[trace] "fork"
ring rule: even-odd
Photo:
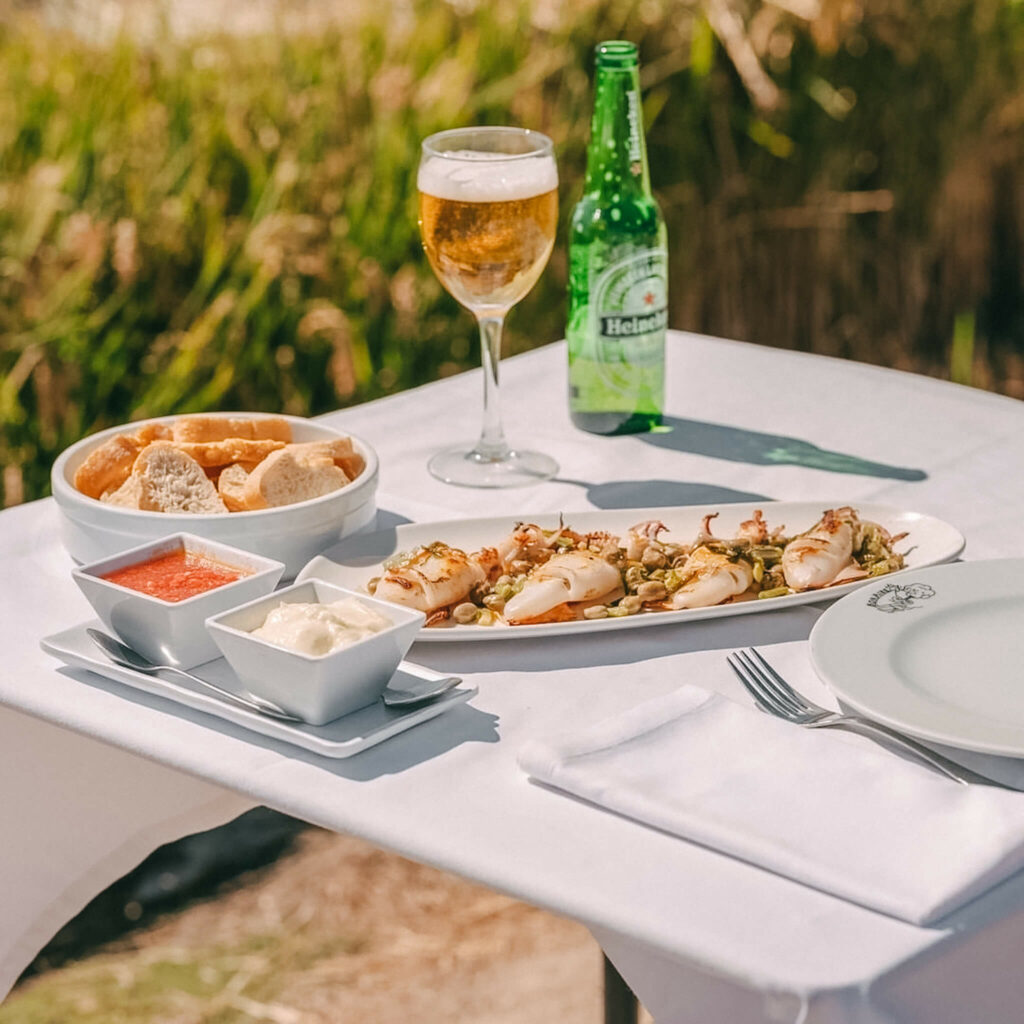
[[[908,752],[958,783],[985,782],[991,785],[991,781],[961,766],[885,725],[859,716],[832,711],[815,704],[794,690],[763,657],[755,648],[744,651],[737,651],[727,656],[727,662],[762,710],[787,721],[809,728],[843,728],[875,738],[882,738],[891,745]]]

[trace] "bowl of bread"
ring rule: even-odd
[[[378,456],[366,442],[316,422],[295,417],[237,413],[212,413],[164,417],[131,423],[94,434],[69,447],[56,460],[51,475],[52,491],[60,512],[63,544],[79,563],[91,562],[180,530],[284,562],[286,578],[293,576],[315,555],[341,538],[366,526],[375,518]]]

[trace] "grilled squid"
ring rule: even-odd
[[[781,527],[773,531],[769,531],[768,525],[764,519],[762,510],[757,509],[752,513],[752,518],[741,523],[736,534],[736,539],[749,541],[753,544],[766,544],[771,542],[774,537],[781,533]]]
[[[661,533],[667,531],[667,527],[659,520],[650,520],[633,525],[628,532],[625,544],[625,553],[627,560],[640,561],[644,552],[653,546],[658,548],[659,544],[658,538]]]
[[[728,555],[710,550],[707,546],[702,545],[695,548],[678,572],[686,580],[671,596],[665,607],[676,609],[706,607],[718,604],[743,594],[753,583],[753,571],[751,565],[743,559],[732,560]]]
[[[504,616],[511,625],[539,622],[566,620],[576,618],[576,612],[567,606],[574,603],[598,600],[619,591],[622,583],[619,571],[598,555],[586,550],[574,550],[554,555],[532,573],[520,592],[512,596],[505,605]]]
[[[849,506],[825,511],[820,521],[803,534],[789,542],[784,549],[781,562],[786,583],[794,592],[823,587],[837,581],[840,576],[844,579],[853,578],[858,574],[863,575],[853,562],[853,551],[860,524],[855,510]]]
[[[377,598],[423,611],[428,614],[465,600],[474,586],[485,581],[487,574],[478,561],[459,549],[438,542],[419,549],[392,567],[379,579],[374,594]]]
[[[498,543],[496,550],[504,571],[520,571],[545,562],[553,552],[559,550],[559,542],[563,538],[567,541],[577,539],[578,535],[563,528],[556,531],[545,531],[535,524],[518,523],[509,535]]]

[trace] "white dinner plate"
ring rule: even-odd
[[[97,619],[45,638],[41,642],[42,649],[69,666],[86,669],[104,678],[215,716],[265,736],[282,741],[329,758],[347,758],[430,719],[471,698],[478,691],[474,685],[463,683],[426,704],[404,708],[388,708],[381,701],[320,726],[279,721],[230,703],[208,690],[181,677],[166,678],[148,675],[111,663],[86,634],[86,627],[104,628]],[[192,669],[195,674],[232,692],[244,692],[244,687],[223,657]],[[400,688],[405,672],[399,670],[391,681]],[[406,662],[409,674],[415,677],[419,666]],[[424,669],[433,679],[437,674]]]
[[[878,580],[826,610],[816,623],[810,637],[811,658],[818,673],[841,701],[865,715],[916,737],[979,752],[1020,757],[1024,751],[1024,558],[956,563],[907,572]]]
[[[559,526],[557,513],[532,516],[517,515],[402,525],[387,531],[349,537],[310,561],[299,574],[298,581],[314,577],[356,590],[364,589],[369,579],[382,573],[384,561],[396,553],[439,541],[469,551],[495,545],[523,519],[549,530]],[[770,529],[781,525],[798,534],[814,525],[827,508],[841,507],[851,502],[761,502],[698,507],[663,507],[580,512],[564,515],[565,526],[581,532],[604,530],[620,535],[643,520],[660,520],[668,529],[665,539],[689,543],[696,535],[706,514],[719,512],[711,527],[716,535],[729,538],[756,509],[762,509]],[[703,608],[644,613],[634,616],[515,626],[501,624],[488,627],[447,623],[422,629],[416,641],[471,641],[563,635],[686,622],[776,610],[816,601],[831,600],[865,584],[861,581],[772,599],[746,601]],[[907,553],[908,569],[952,560],[964,549],[964,538],[952,525],[933,517],[878,504],[862,503],[856,506],[862,519],[877,521],[893,533],[908,532],[908,536],[897,548]]]

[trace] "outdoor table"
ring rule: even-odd
[[[0,703],[3,911],[0,915],[0,991],[5,991],[48,938],[92,897],[162,843],[222,823],[258,803],[369,841],[584,923],[658,1022],[997,1022],[1018,1020],[1024,997],[1024,879],[1019,875],[930,928],[907,924],[531,784],[515,762],[526,740],[606,717],[699,677],[701,668],[733,647],[805,639],[821,606],[589,636],[414,646],[409,658],[462,675],[480,688],[474,700],[350,759],[326,760],[81,672],[64,669],[39,649],[39,638],[93,617],[69,576],[71,561],[58,543],[56,507],[46,499],[0,514],[2,585]],[[573,429],[567,416],[565,344],[553,344],[502,364],[506,433],[558,458],[562,473],[552,481],[516,491],[474,491],[445,486],[426,472],[429,454],[476,428],[481,376],[476,371],[330,415],[324,420],[367,439],[380,453],[379,522],[565,512],[768,499],[887,503],[948,519],[966,535],[968,559],[1019,555],[1017,536],[1024,514],[1024,403],[943,382],[837,360],[670,331],[665,432],[603,439]]]

